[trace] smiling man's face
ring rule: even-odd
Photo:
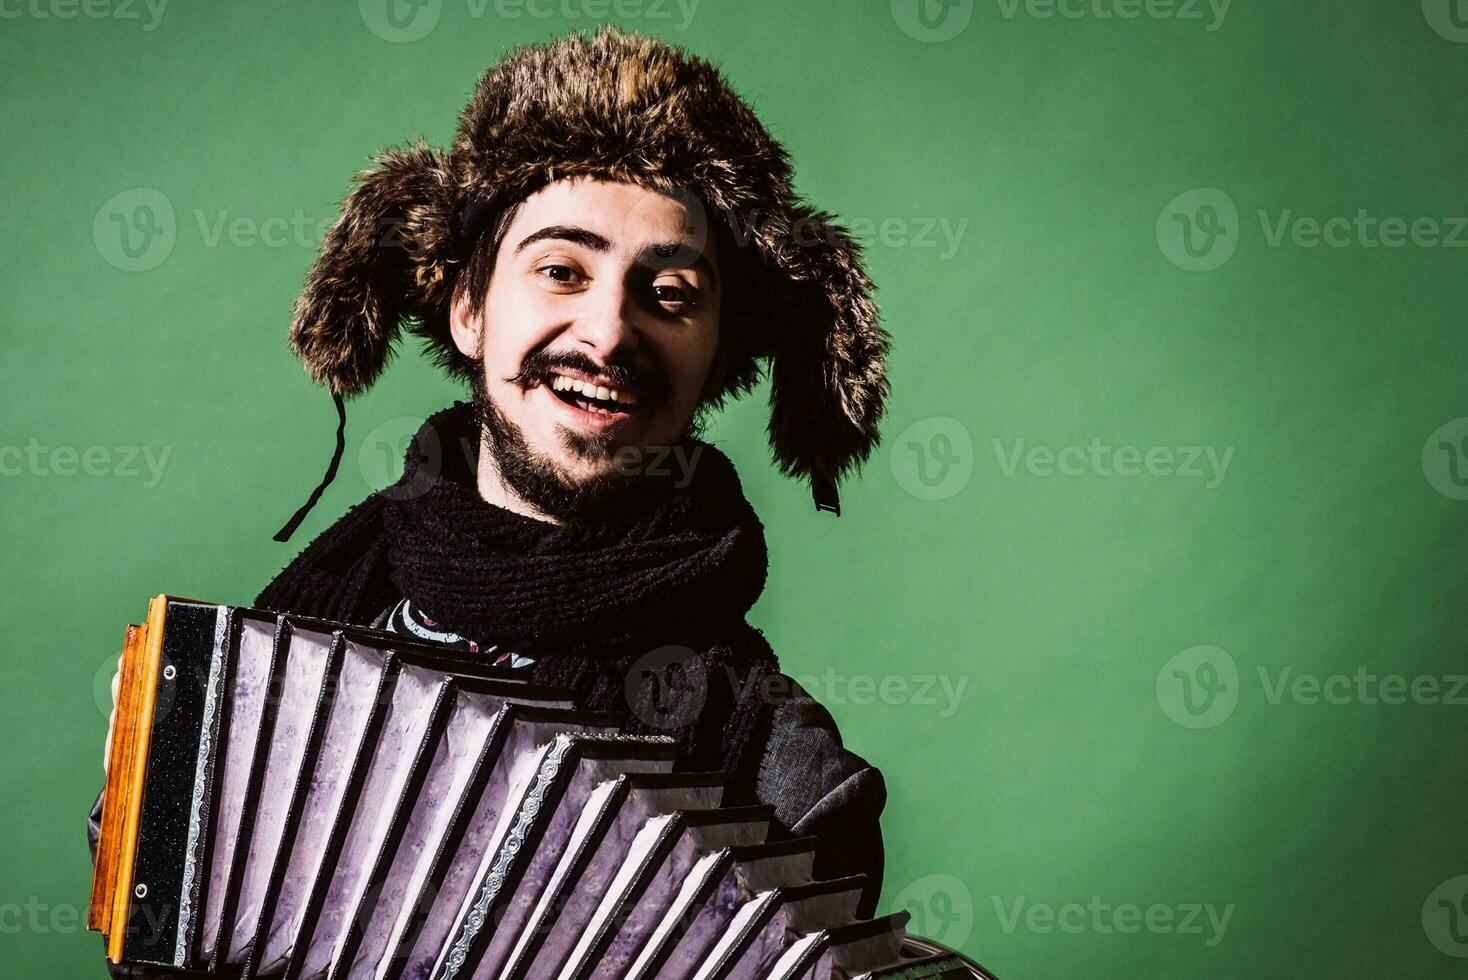
[[[455,302],[450,322],[457,349],[482,363],[476,394],[487,423],[479,477],[480,492],[494,504],[516,505],[506,490],[538,515],[561,520],[592,509],[599,503],[637,493],[639,463],[650,462],[660,447],[675,446],[688,436],[696,411],[716,381],[720,292],[715,245],[696,203],[624,183],[572,178],[549,185],[522,202],[498,245],[482,310],[476,313],[462,291]]]

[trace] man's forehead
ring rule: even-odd
[[[508,228],[503,247],[517,255],[543,241],[568,242],[598,253],[621,253],[640,266],[653,269],[696,269],[713,279],[713,288],[721,288],[716,239],[709,234],[705,211],[692,194],[670,194],[629,183],[568,178],[543,188],[526,200]]]
[[[535,229],[550,226],[580,227],[594,233],[618,248],[637,248],[671,242],[693,245],[705,251],[712,249],[706,215],[700,202],[692,194],[664,192],[633,183],[579,177],[561,179],[538,190],[524,201],[511,226],[511,238],[516,239]]]

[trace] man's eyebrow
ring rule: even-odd
[[[598,234],[582,227],[566,225],[553,225],[538,230],[528,235],[514,247],[517,254],[536,242],[546,240],[562,240],[581,245],[595,251],[604,252],[610,250],[611,244],[609,240]]]
[[[708,275],[716,285],[720,282],[717,269],[704,253],[688,243],[675,241],[649,244],[638,251],[637,258],[638,263],[653,269],[676,268],[696,268]],[[597,252],[605,252],[611,249],[611,242],[603,236],[586,228],[570,225],[551,225],[530,233],[514,247],[516,255],[538,241],[557,240],[578,244]],[[677,264],[669,261],[675,257],[680,260]]]

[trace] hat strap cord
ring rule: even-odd
[[[318,502],[325,491],[335,478],[345,449],[345,436],[346,414],[344,401],[341,395],[334,391],[332,395],[338,418],[335,449],[325,474],[306,501],[274,536],[273,540],[280,542],[287,541]]]

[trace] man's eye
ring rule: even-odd
[[[565,265],[555,264],[551,264],[540,267],[536,272],[554,282],[568,284],[576,282],[579,276],[575,269]]]
[[[688,306],[692,305],[692,297],[687,291],[680,287],[668,284],[656,284],[654,288],[654,294],[660,303]]]

